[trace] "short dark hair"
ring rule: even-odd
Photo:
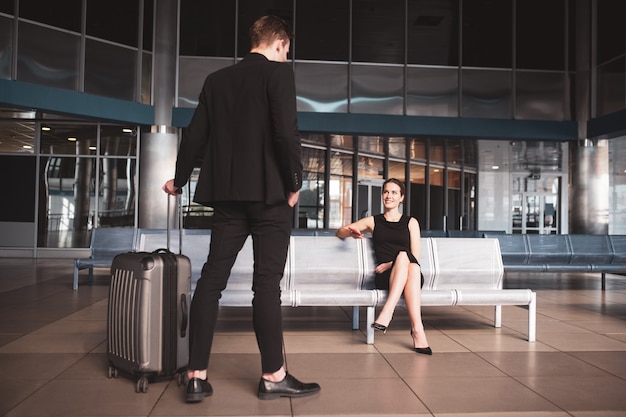
[[[256,20],[250,28],[249,33],[252,48],[270,44],[276,40],[288,41],[295,36],[286,21],[279,17],[272,15],[265,15]]]
[[[385,187],[388,183],[392,183],[398,185],[400,189],[401,196],[404,196],[405,192],[405,187],[403,182],[395,178],[388,178],[383,184],[382,190],[383,188],[383,191]]]

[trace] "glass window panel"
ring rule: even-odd
[[[55,155],[95,155],[97,143],[97,125],[86,125],[66,124],[50,122],[42,122],[41,127],[41,153]]]
[[[138,46],[139,4],[139,0],[109,0],[105,1],[95,0],[87,0],[86,35],[134,47]]]
[[[14,14],[14,8],[15,4],[14,0],[0,0],[0,12],[12,15]]]
[[[142,104],[146,104],[150,105],[152,102],[151,88],[152,84],[152,53],[148,52],[144,52],[142,55],[142,65],[140,101]]]
[[[458,66],[458,58],[459,38],[458,34],[459,26],[459,0],[440,0],[435,2],[428,0],[408,0],[408,40],[407,55],[409,64],[447,65]]]
[[[0,16],[0,79],[11,79],[12,58],[13,44],[13,20],[2,16]]]
[[[565,63],[565,2],[561,0],[524,0],[516,2],[516,67],[526,69],[563,70]]]
[[[405,26],[405,0],[353,0],[352,60],[358,62],[370,62],[403,64],[405,60],[404,30]]]
[[[234,63],[232,58],[207,58],[179,57],[179,64],[178,101],[178,107],[196,107],[198,103],[198,98],[207,75],[220,69],[233,65]]]
[[[461,166],[463,163],[463,159],[462,144],[460,140],[449,139],[446,143],[447,162],[448,166]]]
[[[98,221],[97,225],[100,227],[132,227],[134,224],[135,210],[136,185],[136,160],[133,158],[103,158],[101,161],[98,201],[99,205],[98,212]]]
[[[390,160],[389,163],[389,171],[388,178],[395,178],[405,182],[406,174],[406,163],[400,161]]]
[[[471,70],[464,69],[462,72],[463,79],[462,102],[462,117],[508,118],[511,118],[511,71],[505,71]]]
[[[297,107],[298,111],[334,113],[343,113],[347,112],[348,85],[348,69],[347,64],[315,63],[306,62],[295,62],[295,74],[297,101]]]
[[[75,35],[21,22],[19,26],[18,45],[19,55],[17,65],[17,80],[48,86],[73,90],[78,90],[79,74],[79,65],[80,37]]]
[[[76,32],[81,32],[82,4],[82,0],[59,0],[51,1],[29,0],[19,0],[19,13],[20,17],[46,24],[52,26]]]
[[[333,152],[331,156],[331,162],[330,171],[331,175],[337,175],[348,176],[352,177],[353,168],[352,163],[354,155],[340,152]]]
[[[39,247],[87,247],[89,244],[87,231],[94,227],[95,199],[94,189],[96,174],[96,159],[84,157],[68,157],[50,156],[41,158],[43,170],[39,186],[42,194],[46,196],[45,200],[40,199],[40,210],[46,213],[46,221],[41,224],[38,242]],[[79,143],[82,147],[86,147],[87,143]],[[83,149],[80,153],[86,153]]]
[[[325,150],[303,147],[303,161],[304,165],[303,178],[303,185],[300,193],[299,204],[299,228],[323,228],[324,216],[324,192]]]
[[[444,169],[442,168],[436,167],[432,167],[429,169],[430,175],[430,185],[439,186],[443,187],[444,183]]]
[[[154,29],[153,25],[154,7],[154,0],[144,0],[143,27],[143,49],[146,51],[153,51],[153,33]]]
[[[566,120],[564,112],[565,104],[565,85],[566,81],[563,73],[528,72],[520,71],[516,71],[516,119],[562,120]]]
[[[14,122],[0,122],[0,153],[15,153],[32,154],[35,150],[35,136],[36,124],[33,122],[19,120]]]
[[[624,57],[618,59],[598,67],[597,72],[597,115],[600,116],[624,109],[626,105],[626,61]]]
[[[238,0],[238,7],[237,45],[237,56],[242,57],[246,55],[250,49],[249,29],[256,19],[261,16],[268,14],[275,15],[285,20],[293,30],[294,28],[293,21],[293,0],[275,0],[268,2],[253,0]]]
[[[454,117],[458,116],[458,69],[430,68],[425,68],[407,67],[407,115],[439,116],[446,117]]]
[[[512,68],[512,0],[464,0],[462,10],[462,35],[463,39],[462,48],[462,66]]]
[[[420,139],[412,138],[410,144],[410,158],[419,160],[426,161],[427,157],[426,155],[427,139]]]
[[[354,140],[353,136],[347,135],[338,135],[330,134],[331,143],[331,147],[336,148],[350,149],[350,150],[354,149]]]
[[[357,138],[358,142],[358,146],[359,150],[364,152],[384,155],[385,151],[385,138],[380,136],[360,136]]]
[[[376,158],[360,156],[358,166],[358,176],[359,180],[368,179],[384,179],[384,160]]]
[[[461,187],[461,173],[460,171],[452,170],[448,170],[448,188],[456,189],[460,189]]]
[[[88,39],[86,41],[85,64],[85,92],[109,97],[132,101],[135,101],[137,57],[137,52],[138,51]]]
[[[181,24],[180,29],[180,55],[197,56],[228,57],[234,57],[235,51],[235,1],[182,1],[180,5]]]
[[[389,149],[389,156],[394,157],[405,158],[406,154],[406,146],[407,138],[403,137],[388,137]]]
[[[423,165],[412,163],[410,167],[410,182],[412,183],[421,184],[425,184],[425,168],[427,168]]]
[[[337,229],[352,222],[352,177],[331,175],[329,187],[329,211],[328,215],[329,219],[329,228],[333,229]]]
[[[608,1],[605,0],[597,2],[597,63],[601,64],[618,56],[623,55],[626,51],[626,38],[624,35],[624,22],[626,14],[626,2],[618,0]]]
[[[352,65],[352,95],[350,105],[350,111],[354,113],[392,114],[399,115],[403,115],[403,98],[404,94],[403,71],[403,67],[376,66],[360,65]]]
[[[137,156],[137,127],[135,126],[103,125],[105,126],[101,126],[100,141],[100,154],[108,156]]]
[[[325,134],[321,134],[305,132],[300,132],[300,137],[302,142],[305,143],[309,143],[322,145],[326,145],[326,136]]]
[[[437,142],[431,141],[429,151],[429,158],[430,162],[433,162],[443,164],[445,161],[445,146],[444,142],[438,141]]]
[[[332,61],[349,61],[349,23],[350,19],[349,12],[349,0],[297,0],[296,5],[296,38],[294,46],[294,55],[296,59]]]

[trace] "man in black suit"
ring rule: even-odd
[[[258,394],[259,398],[299,397],[317,393],[321,389],[317,383],[302,383],[286,372],[283,361],[280,286],[286,260],[293,219],[293,208],[297,202],[302,182],[301,146],[298,132],[294,75],[290,65],[286,64],[292,33],[286,22],[276,16],[263,16],[250,27],[251,51],[239,64],[211,73],[206,79],[199,98],[199,102],[189,126],[185,129],[177,157],[175,177],[164,184],[163,191],[175,195],[187,182],[198,159],[202,161],[194,201],[214,208],[214,214],[210,250],[195,291],[190,311],[190,353],[186,402],[197,402],[212,394],[212,388],[206,379],[208,363],[218,312],[218,303],[237,255],[249,234],[253,237],[254,259],[253,288],[253,324],[262,360],[262,372]]]

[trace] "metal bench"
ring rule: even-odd
[[[73,290],[78,290],[79,270],[88,269],[88,283],[93,283],[93,268],[110,268],[113,259],[117,254],[133,250],[135,246],[135,241],[137,234],[137,229],[131,228],[93,228],[90,243],[90,256],[87,258],[79,258],[74,260],[73,285]]]
[[[626,273],[626,235],[534,235],[510,234],[506,235],[485,233],[485,236],[499,239],[505,272],[511,271],[522,272],[590,272],[601,273],[602,279],[602,289],[606,289],[606,273]]]
[[[375,308],[383,304],[388,292],[374,289],[374,262],[371,239],[340,239],[334,236],[334,231],[297,231],[292,235],[281,287],[281,298],[283,306],[351,306],[353,310],[353,329],[359,329],[359,307],[366,307],[367,343],[374,343],[374,332],[370,325],[374,320]],[[497,239],[469,238],[422,238],[422,251],[420,261],[425,280],[421,303],[426,306],[465,305],[494,305],[494,327],[501,327],[501,305],[518,305],[528,309],[528,341],[536,341],[536,294],[528,289],[503,289],[502,281],[504,272]],[[220,301],[221,306],[234,307],[249,307],[252,303],[253,293],[251,289],[253,266],[252,238],[248,237],[233,267],[229,281]],[[207,255],[210,242],[210,230],[183,230],[183,253],[192,259],[192,292],[199,276]],[[138,250],[152,251],[165,246],[165,230],[140,230],[137,238]]]

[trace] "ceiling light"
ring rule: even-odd
[[[128,128],[123,128],[122,131],[124,133],[132,133],[133,131],[132,129]]]
[[[42,126],[41,129],[43,131],[50,131],[51,129],[50,127],[46,126]]]
[[[23,147],[22,145],[23,149],[32,149],[32,146],[30,145],[23,145]]]
[[[67,139],[68,141],[72,141],[74,142],[78,139],[75,137],[68,137]]]
[[[95,151],[96,150],[96,146],[91,146],[90,145],[89,150]]]
[[[492,170],[498,170],[500,167],[497,165],[493,165],[492,168]]]

